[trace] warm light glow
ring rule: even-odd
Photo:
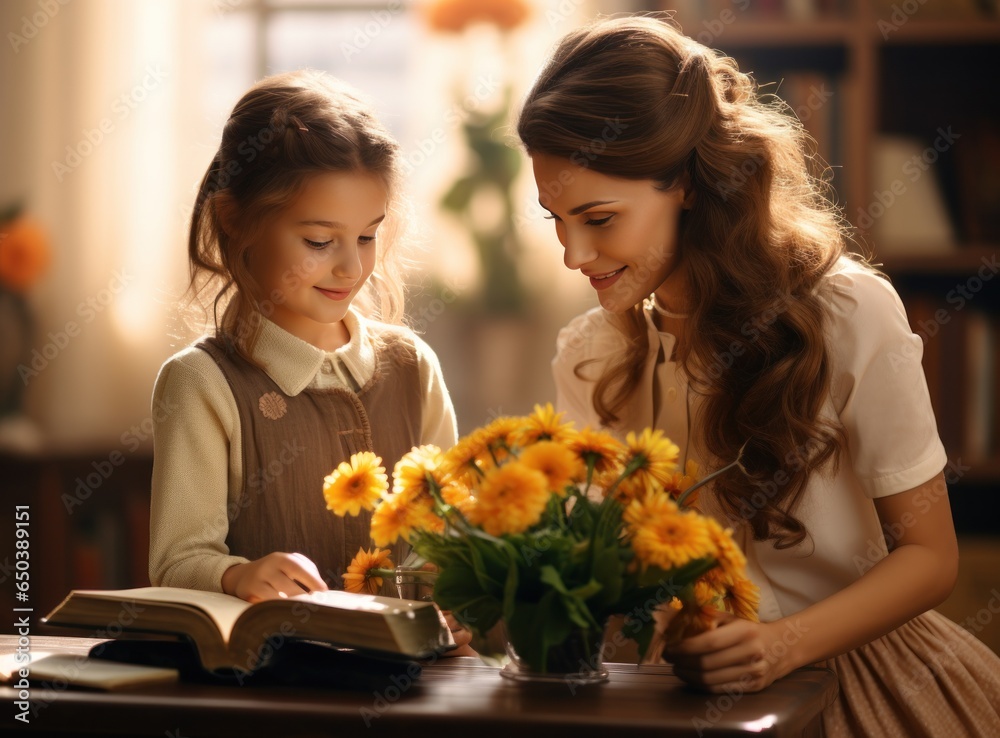
[[[178,98],[176,51],[170,41],[175,37],[177,16],[168,4],[149,4],[135,16],[130,32],[134,39],[130,68],[136,70],[121,93],[130,112],[115,134],[124,137],[128,153],[123,159],[119,177],[128,182],[128,204],[118,209],[121,225],[119,233],[122,239],[121,269],[133,279],[115,301],[112,314],[126,341],[134,345],[145,341],[152,330],[163,329],[158,325],[161,308],[158,302],[170,255],[183,248],[170,205],[175,196],[174,177],[175,159],[171,142],[176,140],[175,109],[181,102]]]
[[[758,732],[758,733],[771,728],[777,723],[777,715],[770,714],[754,721],[744,722],[741,726],[743,730],[751,732]]]

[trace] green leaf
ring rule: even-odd
[[[496,623],[501,614],[501,603],[497,598],[480,587],[476,573],[473,567],[457,562],[440,572],[435,584],[434,593],[434,601],[443,609],[452,611],[460,621],[466,624],[475,632],[481,635]]]
[[[461,213],[466,210],[477,187],[477,177],[474,175],[460,178],[454,182],[446,194],[442,197],[441,204],[444,208],[452,212]]]
[[[647,653],[655,632],[656,621],[651,618],[648,620],[642,621],[641,626],[631,634],[625,634],[637,642],[640,663]]]

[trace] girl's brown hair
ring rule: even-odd
[[[269,218],[293,202],[310,176],[326,172],[352,172],[379,177],[389,192],[389,213],[380,228],[376,267],[367,285],[354,301],[361,312],[386,322],[399,323],[403,312],[403,290],[400,275],[402,259],[397,255],[403,222],[403,202],[398,192],[400,179],[399,146],[356,90],[318,71],[304,70],[267,77],[255,85],[241,98],[224,126],[221,144],[201,182],[194,205],[188,247],[191,270],[190,291],[195,298],[206,297],[217,332],[233,339],[236,349],[250,361],[261,329],[261,316],[268,317],[274,309],[274,296],[262,294],[249,269],[252,247]]]
[[[830,366],[823,339],[823,307],[814,290],[820,278],[845,251],[845,234],[839,214],[827,198],[824,183],[810,173],[806,133],[780,102],[759,100],[754,83],[732,60],[701,46],[658,17],[631,17],[601,20],[566,35],[528,94],[516,128],[529,153],[551,154],[610,176],[653,181],[660,190],[683,186],[694,196],[679,225],[677,256],[688,277],[693,312],[688,319],[688,337],[677,353],[694,389],[704,396],[700,421],[706,451],[719,460],[733,460],[746,441],[743,459],[747,477],[733,471],[715,482],[717,497],[728,515],[748,517],[756,540],[774,539],[777,547],[796,545],[807,533],[793,511],[810,475],[828,461],[837,462],[843,442],[843,431],[818,417],[830,384]],[[612,317],[628,340],[628,350],[608,363],[595,387],[594,407],[604,424],[614,424],[636,388],[649,347],[642,303]]]

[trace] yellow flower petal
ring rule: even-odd
[[[524,449],[519,456],[519,460],[523,465],[541,472],[545,475],[548,481],[548,489],[562,496],[566,495],[566,488],[570,485],[584,481],[585,468],[578,456],[566,446],[552,441],[541,441]]]
[[[698,514],[681,511],[673,500],[667,494],[660,492],[632,501],[625,510],[623,518],[626,524],[636,556],[645,566],[657,566],[664,569],[682,566],[695,559],[716,556],[717,550],[705,518]]]
[[[359,593],[378,594],[383,584],[383,578],[372,574],[372,569],[391,569],[395,566],[389,558],[390,551],[377,548],[373,551],[360,549],[348,566],[347,571],[342,575],[345,591]]]
[[[387,488],[388,481],[381,458],[368,451],[354,454],[349,461],[340,463],[336,469],[324,479],[323,494],[329,509],[339,516],[350,515],[358,515],[362,509],[373,510],[376,502]]]
[[[561,418],[565,413],[555,411],[551,403],[547,403],[544,407],[536,404],[533,413],[521,419],[520,428],[516,431],[512,440],[517,446],[524,447],[542,440],[550,440],[558,442],[565,442],[570,440],[575,433],[572,422],[562,422]]]
[[[665,487],[670,483],[679,453],[679,448],[659,430],[647,428],[638,435],[630,431],[626,437],[625,449],[622,460],[623,469],[632,470],[630,475],[635,483],[643,486],[650,490]]]
[[[491,535],[522,532],[539,521],[550,496],[545,475],[518,462],[514,461],[488,472],[475,493],[475,504],[469,512],[469,521]]]

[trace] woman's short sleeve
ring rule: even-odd
[[[847,435],[851,465],[869,497],[882,497],[909,490],[929,480],[942,470],[948,459],[940,439],[921,362],[923,350],[922,340],[911,331],[901,300],[888,281],[855,264],[829,276],[820,291],[828,306],[826,331],[832,371],[831,396]]]

